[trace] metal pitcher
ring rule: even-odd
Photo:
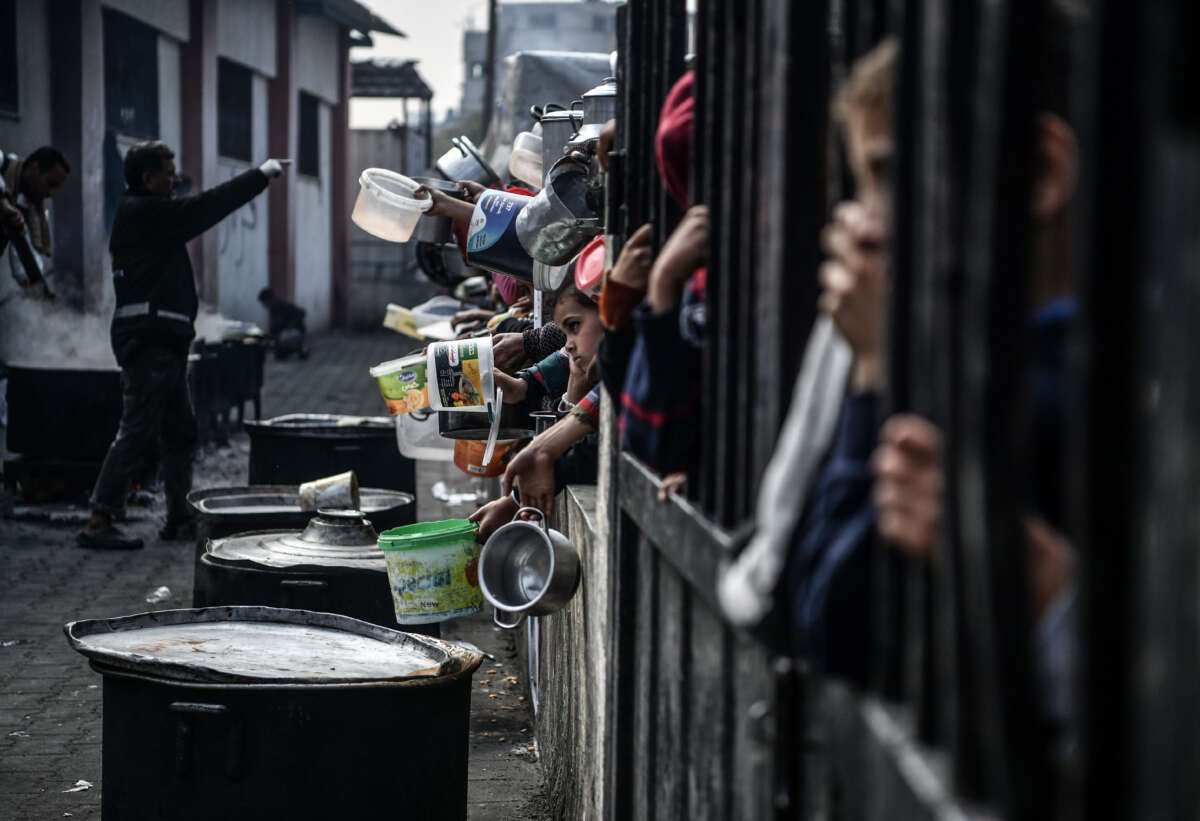
[[[590,206],[588,196],[590,165],[584,156],[573,153],[558,160],[548,174],[544,188],[527,203],[516,219],[517,239],[532,258],[549,266],[566,265],[591,239],[602,231],[601,221]]]
[[[500,527],[489,537],[479,557],[479,583],[484,597],[495,609],[493,618],[496,625],[506,629],[517,628],[525,616],[542,616],[561,610],[575,594],[581,578],[581,568],[578,553],[568,538],[558,531],[548,527],[544,513],[536,507],[521,507],[511,522]],[[524,513],[535,513],[539,517],[537,523],[520,518]],[[501,612],[516,616],[512,622],[502,620]]]

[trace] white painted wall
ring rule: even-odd
[[[217,23],[217,55],[234,61],[272,79],[276,72],[276,9],[274,0],[218,0]]]
[[[268,284],[269,218],[269,196],[264,192],[222,221],[216,229],[218,236],[218,260],[217,265],[219,310],[227,317],[258,322],[264,327],[268,317],[257,300],[257,293]],[[268,86],[266,77],[254,74],[252,78],[252,101],[254,116],[252,127],[252,157],[265,159],[268,152]],[[220,180],[224,181],[257,164],[218,157],[217,166]]]
[[[297,18],[295,53],[296,86],[313,94],[332,104],[336,104],[340,98],[339,79],[339,50],[338,46],[339,26],[326,18],[305,13]]]
[[[295,254],[295,301],[308,312],[309,330],[327,328],[331,320],[332,275],[331,270],[331,138],[332,106],[339,100],[339,27],[327,18],[306,14],[297,17],[295,47],[295,76],[297,89],[306,91],[321,99],[319,118],[320,178],[312,178],[293,172],[295,181],[293,206]],[[294,153],[297,147],[299,102],[293,99],[292,124]]]
[[[189,0],[103,0],[102,5],[120,11],[145,23],[172,37],[176,40],[186,42],[189,38]]]
[[[329,105],[321,103],[319,107],[320,177],[316,178],[296,174],[294,187],[295,251],[295,279],[296,303],[308,312],[307,324],[309,331],[328,328],[331,317],[331,176],[330,147],[332,111]],[[294,112],[292,116],[298,120],[298,112]],[[349,218],[344,214],[338,218]]]
[[[159,35],[158,40],[159,127],[159,139],[165,142],[175,151],[177,168],[186,170],[185,159],[182,155],[182,134],[181,115],[182,117],[180,43],[167,35]]]
[[[16,153],[23,156],[40,146],[51,142],[51,115],[49,51],[49,42],[46,7],[42,0],[18,0],[16,7],[17,46],[18,52],[19,113],[17,118],[0,117],[0,149],[7,153]],[[76,158],[68,157],[69,162],[76,165]]]

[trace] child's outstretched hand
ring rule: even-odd
[[[685,284],[695,271],[705,263],[707,256],[709,221],[709,208],[705,205],[696,205],[689,209],[678,226],[665,243],[651,269],[648,296],[652,309],[659,313],[673,309],[681,300]]]

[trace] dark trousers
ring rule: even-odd
[[[175,521],[192,515],[185,499],[191,488],[193,459],[197,436],[195,418],[188,393],[186,355],[161,348],[146,348],[137,352],[122,370],[123,408],[118,432],[108,451],[91,498],[93,511],[116,515],[123,511],[131,482],[160,439],[162,444],[163,472],[169,520]]]

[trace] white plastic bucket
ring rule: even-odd
[[[455,448],[455,441],[441,436],[439,430],[438,413],[431,411],[419,411],[396,416],[397,447],[400,453],[407,458],[417,460],[442,461],[448,462],[453,459]]]
[[[356,225],[378,238],[395,242],[405,242],[409,240],[421,215],[432,207],[432,199],[416,199],[413,194],[420,185],[413,180],[400,174],[381,168],[368,168],[360,175],[360,189],[351,218]]]
[[[509,171],[511,176],[534,187],[539,188],[543,185],[542,145],[542,136],[529,132],[520,132],[514,141],[512,152],[509,158]]]
[[[490,413],[495,391],[493,372],[492,337],[485,336],[458,340],[441,341],[428,345],[426,375],[430,406],[435,410]]]

